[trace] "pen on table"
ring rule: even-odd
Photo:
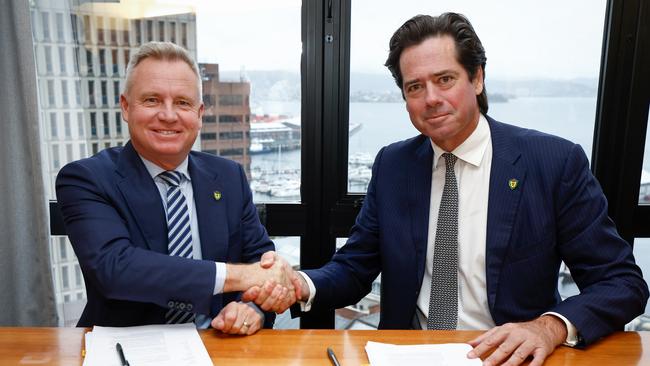
[[[116,343],[116,349],[119,356],[120,360],[122,366],[130,366],[124,355],[124,353],[121,345],[119,344],[121,343]]]
[[[331,347],[328,347],[327,349],[327,353],[329,358],[334,366],[340,366],[340,364],[334,352]]]

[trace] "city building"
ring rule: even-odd
[[[125,69],[131,54],[142,44],[151,41],[170,41],[185,47],[196,57],[196,21],[192,9],[186,7],[170,10],[165,14],[152,17],[145,17],[146,6],[138,6],[137,1],[91,1],[35,0],[30,2],[38,85],[43,174],[47,199],[56,199],[54,188],[56,176],[60,168],[69,162],[90,156],[105,148],[123,145],[128,139],[128,129],[121,116],[119,98],[125,79]],[[74,326],[85,303],[85,291],[81,269],[67,237],[52,236],[50,240],[50,255],[60,325]]]
[[[205,112],[203,118],[203,126],[201,132],[201,150],[231,159],[241,164],[250,180],[250,157],[249,153],[251,144],[250,139],[250,85],[249,81],[229,82],[220,81],[218,64],[199,64],[203,82],[203,99],[205,107]]]

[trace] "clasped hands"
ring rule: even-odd
[[[212,321],[212,327],[225,333],[246,335],[253,334],[262,327],[262,316],[246,302],[254,302],[264,311],[282,313],[298,300],[308,295],[307,285],[299,274],[295,272],[289,263],[274,252],[270,251],[262,255],[260,262],[251,264],[227,264],[226,269],[227,273],[224,285],[224,292],[243,291],[241,302],[230,302]]]

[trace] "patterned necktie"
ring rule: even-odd
[[[457,278],[458,258],[458,189],[454,171],[454,167],[457,157],[450,153],[444,153],[446,167],[445,180],[439,211],[434,248],[433,265],[427,329],[456,329],[457,324],[458,300]]]
[[[192,245],[192,237],[189,212],[185,196],[181,193],[180,184],[184,177],[182,173],[175,171],[166,171],[158,175],[168,185],[167,196],[167,214],[168,236],[168,252],[170,256],[178,256],[186,258],[193,258]],[[183,310],[169,309],[166,315],[166,323],[173,324],[190,322],[194,320],[194,314]]]

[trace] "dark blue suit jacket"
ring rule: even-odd
[[[619,236],[613,223],[607,215],[607,202],[598,183],[590,172],[586,156],[579,146],[557,137],[500,123],[489,118],[493,152],[490,180],[486,246],[486,273],[489,310],[496,324],[530,320],[549,310],[560,313],[574,324],[587,344],[615,330],[621,330],[626,323],[643,312],[648,296],[648,289],[634,260],[631,246]],[[366,198],[346,245],[322,269],[305,271],[315,283],[317,289],[313,308],[336,308],[355,303],[370,291],[372,282],[381,271],[382,277],[381,315],[379,327],[408,329],[412,323],[425,268],[433,152],[429,138],[421,136],[389,145],[378,152]],[[568,265],[581,293],[562,302],[557,289],[559,267],[562,260]],[[520,182],[514,191],[508,183],[513,177]]]
[[[159,191],[130,142],[122,148],[107,149],[92,157],[67,164],[59,173],[56,184],[57,198],[64,218],[65,226],[84,275],[88,301],[77,326],[125,326],[164,323],[164,314],[171,307],[177,308],[183,306],[195,312],[213,317],[229,302],[237,299],[238,293],[213,295],[215,276],[215,262],[256,262],[264,252],[275,249],[258,218],[246,178],[240,164],[209,154],[190,152],[188,166],[196,206],[203,261],[167,256],[167,227],[164,210]],[[265,327],[272,326],[274,317],[266,313]],[[214,191],[222,192],[219,201],[214,198]]]

